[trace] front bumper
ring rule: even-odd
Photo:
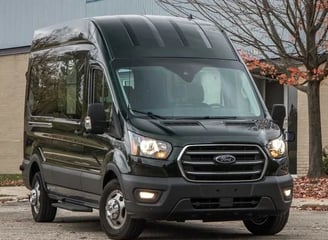
[[[288,211],[291,205],[292,197],[286,198],[283,193],[284,189],[292,189],[292,179],[290,175],[280,176],[272,176],[264,177],[261,181],[242,183],[195,183],[189,182],[182,178],[165,178],[143,177],[131,175],[122,175],[121,183],[126,199],[126,206],[129,213],[132,217],[148,219],[184,221],[185,220],[198,219],[206,221],[229,220],[233,220],[246,219],[255,215],[276,215],[280,213]],[[162,193],[156,203],[145,203],[139,202],[135,195],[135,189],[143,189],[158,190]]]

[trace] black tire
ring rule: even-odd
[[[99,212],[100,214],[100,222],[105,232],[109,238],[120,240],[125,239],[136,239],[140,234],[143,230],[145,221],[142,219],[136,219],[132,218],[128,215],[125,207],[125,203],[123,194],[120,186],[118,181],[115,179],[109,182],[105,187],[102,196],[101,196]]]
[[[42,179],[40,172],[37,172],[33,177],[32,183],[32,187],[30,199],[32,213],[33,217],[36,222],[52,222],[56,216],[57,208],[52,206],[53,201],[49,198],[47,192],[45,191]]]
[[[245,220],[243,221],[245,226],[249,231],[255,235],[273,235],[279,233],[285,226],[288,220],[289,215],[289,211],[288,211],[275,216],[255,217],[251,219]]]

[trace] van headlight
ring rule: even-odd
[[[140,156],[152,158],[156,159],[160,159],[164,160],[168,157],[171,152],[172,148],[170,144],[166,142],[142,136],[132,132],[129,132],[130,143],[131,149],[131,154],[135,156]]]
[[[270,141],[267,146],[268,150],[269,153],[272,158],[280,158],[286,155],[286,142],[284,140],[282,135],[278,138]]]

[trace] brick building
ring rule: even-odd
[[[0,123],[1,121],[0,130],[0,173],[18,173],[18,167],[22,159],[23,117],[25,89],[25,74],[27,62],[27,54],[14,54],[12,55],[0,55]]]
[[[308,143],[308,125],[307,102],[307,96],[303,92],[298,92],[298,98],[297,96],[298,106],[298,123],[297,140],[298,144],[297,159],[297,174],[302,175],[306,175],[308,168],[308,156],[309,152]],[[321,112],[322,134],[323,146],[328,145],[328,104],[327,106],[328,100],[328,78],[321,83],[321,89],[320,93],[321,99]]]

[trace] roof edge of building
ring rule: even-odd
[[[0,56],[14,55],[28,53],[30,52],[30,45],[26,45],[28,46],[15,47],[11,48],[0,49]]]

